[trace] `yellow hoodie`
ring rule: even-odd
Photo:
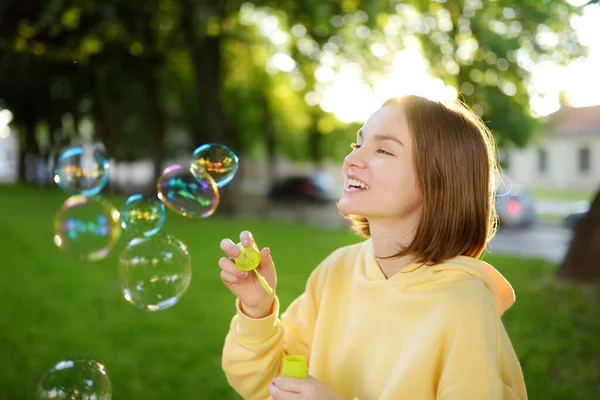
[[[309,358],[309,374],[326,384],[344,399],[365,400],[451,400],[526,399],[527,395],[521,368],[501,319],[502,314],[515,302],[514,290],[502,275],[489,264],[473,258],[460,256],[434,266],[411,265],[387,279],[378,266],[370,239],[361,243],[344,247],[333,252],[311,274],[305,290],[278,319],[279,305],[277,297],[273,314],[261,319],[252,319],[241,312],[239,303],[224,345],[222,365],[230,385],[246,400],[264,400],[269,398],[268,385],[273,378],[281,374],[282,360],[286,354],[301,354]]]

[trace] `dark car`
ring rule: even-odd
[[[501,227],[527,227],[533,225],[537,219],[537,215],[533,198],[529,191],[524,188],[518,187],[511,187],[510,191],[501,191],[496,195],[495,202],[496,210],[499,217],[499,223]]]
[[[328,187],[321,182],[314,176],[291,176],[275,182],[270,189],[268,193],[268,199],[273,202],[283,204],[283,203],[294,204],[327,204],[333,202],[336,198],[333,193],[332,189]]]

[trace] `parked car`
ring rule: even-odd
[[[518,186],[512,186],[509,191],[499,190],[496,196],[495,202],[496,208],[499,218],[500,227],[527,227],[533,225],[537,220],[537,214],[533,197],[530,192],[526,188]]]
[[[587,201],[578,201],[573,204],[570,213],[564,218],[563,222],[563,226],[570,229],[573,229],[577,223],[579,221],[586,215],[590,208],[590,203]]]
[[[310,176],[293,176],[285,178],[275,182],[271,187],[268,193],[268,199],[273,202],[278,203],[283,203],[296,204],[300,203],[307,204],[326,204],[336,201],[337,199],[332,188],[327,186],[324,180],[320,179],[318,175]]]

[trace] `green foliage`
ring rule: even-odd
[[[321,151],[328,157],[342,157],[335,149],[343,147],[355,126],[337,121],[314,104],[315,93],[321,93],[325,85],[314,76],[326,57],[335,74],[346,61],[360,65],[365,83],[388,73],[394,54],[416,39],[430,64],[430,72],[458,90],[460,98],[475,109],[491,127],[500,146],[524,146],[542,127],[531,111],[528,84],[532,62],[550,61],[563,64],[585,53],[567,19],[582,11],[565,0],[551,1],[423,1],[297,0],[275,1],[271,0],[239,1],[152,0],[144,2],[51,0],[26,2],[13,0],[0,5],[0,91],[4,106],[14,111],[16,127],[41,122],[54,126],[67,113],[96,121],[98,138],[114,151],[116,159],[130,159],[148,156],[148,146],[139,145],[150,141],[155,123],[148,105],[147,80],[150,75],[159,75],[159,106],[167,112],[166,145],[168,156],[183,154],[196,145],[209,140],[219,118],[226,127],[223,140],[240,144],[242,153],[259,154],[273,137],[277,150],[299,160],[310,157],[308,138],[319,132]],[[279,71],[270,64],[274,54],[290,56],[295,65],[291,70]],[[275,23],[287,39],[282,41],[264,33],[265,26]],[[208,51],[210,39],[218,38],[217,49]],[[216,90],[210,85],[215,73],[219,74]],[[60,135],[60,124],[50,135]],[[215,116],[215,105],[224,115]],[[92,104],[82,111],[82,102]],[[37,94],[32,102],[29,93]]]

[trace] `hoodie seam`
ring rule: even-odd
[[[496,363],[498,364],[498,368],[500,368],[500,356],[499,347],[500,349],[499,342],[499,324],[500,316],[498,311],[493,297],[491,293],[486,289],[487,294],[491,301],[494,308],[495,314],[494,325],[495,323],[495,347]]]
[[[494,346],[495,344],[495,352],[496,362],[499,368],[500,359],[499,332],[500,314],[493,297],[489,290],[486,288],[484,283],[479,279],[474,277],[478,284],[483,284],[486,294],[491,301],[494,312],[494,323],[495,341]],[[460,283],[465,285],[469,284],[473,284],[473,281],[464,281]]]

